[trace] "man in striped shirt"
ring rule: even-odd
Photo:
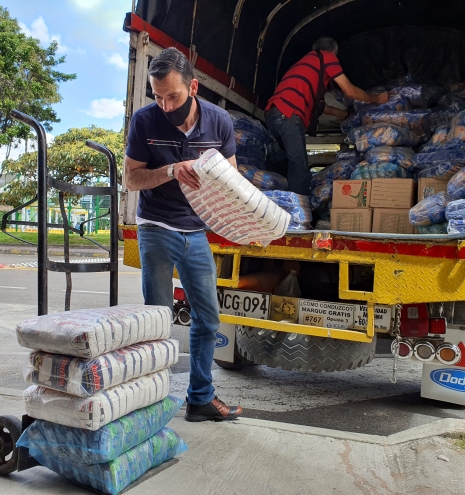
[[[308,128],[310,133],[316,130],[319,116],[323,113],[341,118],[347,117],[347,112],[324,104],[324,94],[330,81],[335,81],[347,96],[353,99],[377,104],[386,102],[388,98],[388,93],[374,94],[369,94],[352,84],[344,74],[341,66],[337,57],[338,45],[332,38],[321,38],[314,43],[311,51],[295,64],[286,72],[266,106],[265,117],[268,128],[281,146],[285,149],[288,160],[288,171],[287,175],[290,191],[300,194],[308,195],[311,175],[308,164],[305,134]]]

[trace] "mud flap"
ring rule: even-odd
[[[221,321],[217,334],[217,339],[215,347],[214,355],[214,359],[217,360],[233,363],[234,362],[235,336],[235,331],[236,325],[223,323]]]

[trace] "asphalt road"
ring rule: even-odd
[[[389,382],[393,360],[389,356],[389,341],[379,341],[377,358],[365,368],[333,374],[304,374],[254,366],[238,372],[223,370],[214,365],[213,370],[214,381],[219,397],[230,403],[240,403],[244,408],[246,417],[371,434],[387,435],[442,418],[465,418],[465,408],[440,402],[422,399],[420,393],[421,365],[415,362],[399,363],[399,383],[394,385]],[[0,293],[0,401],[0,414],[19,413],[21,392],[26,386],[21,371],[29,351],[17,345],[14,327],[20,321],[37,313],[37,272],[35,256],[13,255],[0,255]],[[87,274],[73,274],[72,309],[108,306],[109,300],[109,273]],[[142,299],[140,271],[120,264],[119,281],[119,304],[140,303]],[[63,311],[64,306],[65,274],[49,272],[49,312]],[[188,382],[189,355],[182,353],[178,364],[173,367],[172,388],[174,394],[184,398]],[[174,336],[182,341],[187,339],[187,328],[178,327]]]

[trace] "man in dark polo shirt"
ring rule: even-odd
[[[305,134],[307,130],[310,135],[315,135],[319,117],[323,113],[345,119],[347,112],[324,104],[324,94],[329,83],[334,80],[348,97],[358,100],[374,103],[385,103],[388,99],[388,93],[369,94],[352,84],[344,74],[337,57],[338,45],[332,38],[321,38],[314,43],[311,51],[295,64],[286,72],[266,106],[265,117],[268,128],[281,146],[285,149],[288,161],[288,169],[287,174],[289,190],[299,194],[308,195],[311,175],[309,170]]]
[[[124,167],[127,189],[140,192],[137,214],[138,234],[145,304],[173,306],[172,275],[175,266],[191,306],[190,349],[190,382],[187,394],[187,409],[185,417],[188,421],[227,420],[235,419],[243,413],[241,406],[227,406],[215,396],[211,371],[219,317],[216,289],[216,267],[204,230],[204,224],[192,209],[181,190],[179,183],[185,184],[193,189],[199,189],[199,178],[191,166],[205,150],[216,148],[235,168],[235,138],[231,119],[226,111],[208,102],[197,99],[198,81],[194,79],[192,67],[183,53],[174,48],[167,48],[152,60],[149,69],[151,86],[156,102],[137,111],[133,116],[129,133]]]

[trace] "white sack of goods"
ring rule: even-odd
[[[17,325],[16,330],[18,342],[21,346],[50,353],[61,354],[85,358],[92,358],[137,343],[165,339],[169,338],[171,334],[172,318],[172,309],[167,307],[132,304],[116,306],[107,308],[76,310],[46,315],[27,319]]]
[[[99,393],[87,398],[82,398],[36,385],[29,386],[23,393],[25,409],[28,415],[37,419],[41,419],[66,426],[80,428],[94,431],[115,420],[141,408],[146,407],[162,400],[168,396],[170,384],[169,369],[166,369],[132,380]]]
[[[232,242],[245,245],[253,243],[259,243],[266,247],[271,241],[282,237],[287,230],[290,220],[290,215],[267,197],[238,172],[217,150],[210,149],[201,156],[194,164],[194,169],[200,179],[200,190],[194,190],[185,185],[181,184],[181,189],[195,212],[212,231]]]
[[[178,362],[179,348],[178,340],[167,339],[136,344],[90,359],[85,359],[38,351],[31,353],[24,370],[25,381],[81,397],[87,397],[138,377],[143,376],[170,367]]]

